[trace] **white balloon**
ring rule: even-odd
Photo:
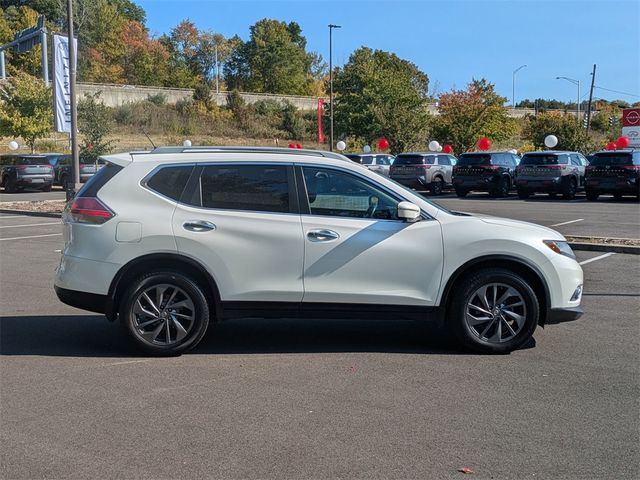
[[[371,147],[369,145],[365,145],[363,148],[363,152],[366,153],[370,153],[371,151]]]
[[[8,145],[9,149],[12,150],[17,150],[19,146],[19,144],[15,141],[10,141]]]
[[[183,145],[185,147],[190,147],[192,146],[192,142],[191,141],[187,139],[188,140],[184,140]]]
[[[438,142],[434,140],[429,143],[428,147],[430,151],[437,151],[440,146],[439,142]]]
[[[337,141],[336,148],[340,151],[344,151],[346,148],[346,143],[343,141],[339,141],[338,143]]]
[[[437,152],[441,152],[443,149],[444,148],[440,145],[438,145]]]
[[[545,137],[544,142],[545,146],[549,148],[551,148],[555,147],[558,143],[558,138],[554,135],[549,135]]]

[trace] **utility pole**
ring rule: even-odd
[[[48,56],[47,41],[47,31],[43,24],[40,34],[41,36],[40,40],[41,44],[41,51],[42,73],[44,82],[48,87],[49,83]]]
[[[334,141],[334,105],[333,82],[333,77],[332,54],[332,30],[335,28],[342,28],[339,25],[329,24],[329,58],[330,92],[330,151],[333,151]]]
[[[73,0],[67,0],[68,45],[69,53],[69,72],[71,120],[71,133],[70,131],[73,169],[74,187],[72,191],[66,194],[70,200],[82,186],[80,182],[80,175],[79,156],[77,138],[77,113],[76,90],[76,55],[74,39],[73,10]]]
[[[215,50],[215,55],[216,75],[216,94],[220,93],[219,92],[219,73],[218,54],[218,46],[216,41]],[[216,102],[217,104],[217,99]]]
[[[590,128],[591,110],[593,93],[595,80],[596,70],[596,64],[593,65],[592,78],[589,99],[588,103],[587,116],[587,123],[586,128],[588,133]]]

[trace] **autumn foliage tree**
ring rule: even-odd
[[[441,95],[439,101],[439,116],[435,117],[431,137],[443,143],[451,144],[455,153],[461,153],[473,150],[478,140],[483,137],[487,137],[493,142],[505,140],[517,132],[517,125],[515,120],[510,117],[507,110],[504,106],[506,99],[495,92],[494,85],[485,80],[472,80],[466,90],[455,90]]]

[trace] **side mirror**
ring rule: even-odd
[[[397,214],[398,218],[402,219],[408,222],[414,222],[418,220],[421,212],[420,208],[416,205],[407,201],[403,201],[398,204],[397,209]]]

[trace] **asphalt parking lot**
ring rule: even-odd
[[[640,360],[638,315],[640,308],[640,258],[631,255],[577,252],[586,274],[583,318],[575,322],[538,329],[530,346],[507,356],[474,356],[454,348],[438,331],[410,322],[239,320],[216,325],[194,351],[177,358],[144,358],[129,348],[121,330],[101,317],[62,305],[55,297],[51,282],[62,239],[59,220],[0,214],[0,439],[0,478],[179,478],[457,478],[461,467],[474,469],[474,478],[638,478],[637,460],[640,454]],[[451,199],[471,209],[481,202],[500,215],[510,200],[479,202]]]

